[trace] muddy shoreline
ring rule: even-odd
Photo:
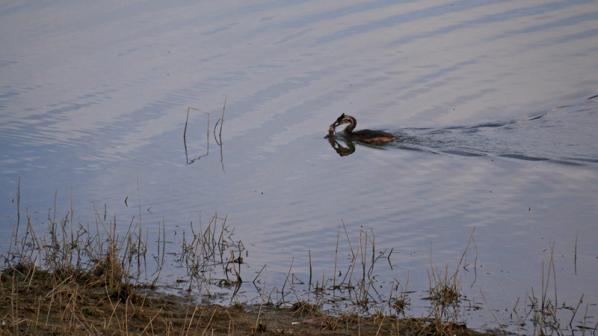
[[[468,329],[465,325],[426,318],[402,318],[380,314],[365,316],[353,314],[328,315],[316,306],[305,302],[298,302],[287,308],[279,308],[271,304],[256,306],[237,304],[230,306],[196,304],[191,297],[164,294],[148,286],[133,285],[116,281],[120,271],[108,258],[88,270],[70,268],[49,272],[31,264],[20,264],[4,269],[0,274],[0,334],[5,335],[400,335],[491,335]]]

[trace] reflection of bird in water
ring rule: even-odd
[[[347,156],[353,154],[355,151],[355,147],[354,143],[350,140],[345,141],[345,146],[344,146],[338,142],[334,136],[327,136],[328,140],[333,149],[341,156]]]
[[[343,113],[335,122],[330,125],[329,130],[329,137],[334,136],[336,128],[337,127],[343,124],[349,124],[343,131],[345,136],[350,140],[361,142],[374,145],[382,145],[397,140],[397,136],[383,131],[366,129],[362,130],[354,131],[357,124],[356,118],[352,117]]]

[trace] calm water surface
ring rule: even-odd
[[[267,263],[269,284],[282,283],[292,259],[298,278],[306,275],[308,250],[318,272],[329,270],[342,221],[353,236],[362,228],[373,231],[378,249],[393,249],[393,270],[380,266],[379,278],[409,280],[414,312],[425,311],[424,297],[431,265],[456,266],[474,227],[476,273],[463,271],[463,292],[483,309],[467,313],[468,324],[482,328],[510,322],[512,305],[541,288],[542,266],[554,245],[559,302],[574,306],[583,293],[586,322],[580,312],[578,322],[593,328],[598,320],[598,95],[598,5],[596,1],[315,1],[141,2],[5,1],[0,4],[0,115],[0,247],[5,250],[16,219],[14,199],[20,177],[23,207],[41,227],[55,198],[59,214],[72,205],[80,223],[93,222],[95,208],[107,208],[126,224],[141,212],[146,229],[152,233],[164,221],[171,234],[192,222],[206,221],[213,213],[224,214],[249,251],[248,272],[252,275]],[[359,127],[386,129],[402,139],[380,149],[356,144],[353,153],[340,157],[324,137],[328,125],[343,112],[358,117]],[[187,166],[182,138],[187,106],[193,106],[187,134],[192,157],[205,152],[205,131],[209,113],[212,128],[227,96],[227,103],[222,134],[222,157],[212,139],[209,155]]]

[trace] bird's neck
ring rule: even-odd
[[[355,119],[351,119],[351,120],[349,124],[344,130],[344,132],[348,134],[352,133],[355,128],[357,123]]]

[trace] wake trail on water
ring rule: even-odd
[[[548,111],[532,115],[525,119],[496,122],[487,122],[474,125],[454,126],[439,128],[405,128],[394,131],[402,140],[391,145],[402,149],[429,152],[437,154],[450,154],[471,157],[488,156],[530,161],[545,161],[563,164],[598,167],[598,100],[596,95],[572,105],[561,106]]]

